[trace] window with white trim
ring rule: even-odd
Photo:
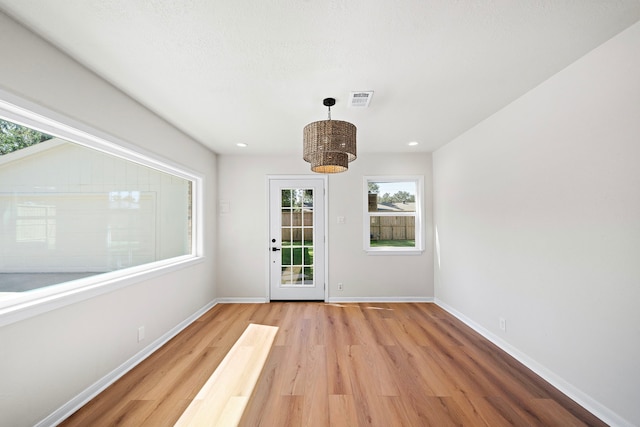
[[[365,176],[364,181],[364,250],[371,254],[417,254],[423,250],[423,227],[422,222],[423,202],[423,177],[419,176]]]
[[[114,286],[135,282],[148,273],[155,274],[162,269],[173,269],[202,257],[198,211],[200,205],[202,177],[177,166],[127,148],[128,144],[79,124],[75,127],[50,119],[0,99],[0,315],[22,307],[37,307],[39,300],[50,303],[53,297],[63,299],[84,290],[95,292],[101,285]]]

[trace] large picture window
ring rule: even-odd
[[[423,177],[396,177],[370,176],[364,178],[364,249],[368,252],[374,254],[389,254],[420,253],[422,249],[422,197]]]
[[[199,177],[176,167],[120,147],[110,141],[95,137],[78,137],[64,125],[42,124],[48,130],[36,129],[40,123],[27,115],[23,117],[0,104],[0,310],[25,301],[37,302],[38,298],[79,290],[88,285],[93,288],[102,281],[126,280],[128,274],[142,275],[146,269],[155,269],[196,258],[200,255],[195,223]]]

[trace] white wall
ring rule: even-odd
[[[383,300],[416,299],[423,300],[433,298],[432,225],[432,175],[430,154],[362,154],[351,164],[347,172],[329,176],[328,192],[329,296],[330,300]],[[248,298],[267,299],[268,219],[266,189],[267,175],[310,174],[309,165],[298,156],[285,157],[237,156],[224,155],[219,157],[219,199],[229,203],[229,213],[219,215],[219,233],[218,296],[224,298]],[[363,177],[367,175],[423,175],[425,182],[425,202],[426,249],[423,254],[416,256],[368,256],[363,250]],[[337,216],[345,217],[345,224],[337,224]],[[344,291],[337,291],[337,282],[344,283]]]
[[[216,156],[212,153],[46,43],[0,12],[0,52],[10,52],[10,59],[4,57],[0,71],[0,88],[134,144],[142,150],[200,173],[204,176],[204,200],[205,258],[203,262],[84,301],[15,323],[0,327],[0,425],[32,426],[132,357],[146,346],[213,301],[215,297],[215,244]],[[137,343],[138,326],[146,326],[146,340]]]
[[[640,23],[607,42],[493,116],[434,153],[435,222],[440,246],[440,267],[436,264],[436,299],[530,359],[577,394],[593,410],[614,424],[640,425],[640,257]],[[499,330],[499,317],[506,318],[506,332]]]

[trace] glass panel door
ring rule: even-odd
[[[324,299],[324,179],[311,179],[307,180],[270,180],[271,259],[270,266],[271,286],[271,299]]]

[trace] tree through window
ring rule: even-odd
[[[34,130],[11,122],[0,119],[0,155],[4,155],[42,142],[52,139],[52,136]]]

